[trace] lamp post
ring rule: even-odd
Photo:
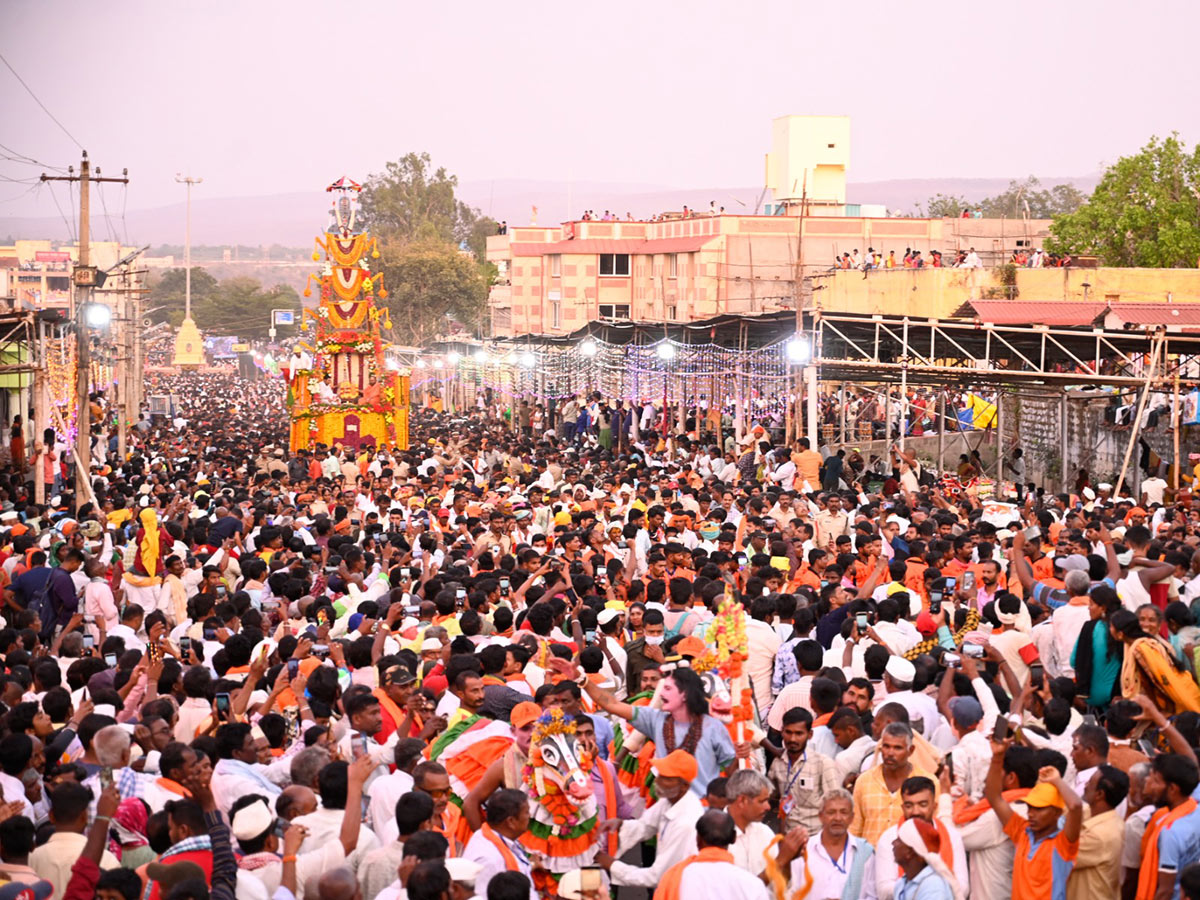
[[[185,236],[185,318],[177,335],[174,362],[178,366],[198,366],[204,363],[203,345],[199,331],[191,315],[190,298],[191,265],[190,252],[190,226],[191,190],[193,186],[202,183],[203,179],[176,174],[175,181],[187,185]]]

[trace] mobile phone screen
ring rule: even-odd
[[[1009,731],[1009,724],[1007,719],[1002,716],[998,716],[995,725],[993,732],[993,739],[999,743],[1007,739]]]

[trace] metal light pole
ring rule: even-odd
[[[176,336],[174,364],[182,368],[197,368],[204,364],[204,355],[202,337],[191,315],[190,298],[191,269],[190,248],[191,239],[190,232],[191,189],[193,185],[202,183],[203,179],[177,175],[176,181],[187,185],[186,225],[185,232],[185,318]]]
[[[185,238],[185,319],[191,320],[190,297],[191,265],[190,256],[190,226],[191,192],[192,186],[203,182],[203,178],[193,178],[189,176],[180,176],[177,172],[175,179],[177,183],[183,183],[187,185],[186,211]]]

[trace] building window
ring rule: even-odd
[[[561,274],[561,255],[559,254],[549,255],[549,264],[551,277],[559,277]]]
[[[630,254],[599,254],[599,276],[630,276]]]
[[[676,278],[678,273],[678,254],[673,253],[667,255],[668,273],[668,277],[672,278]]]
[[[600,318],[605,319],[622,319],[626,320],[630,318],[630,304],[600,304],[598,308]]]

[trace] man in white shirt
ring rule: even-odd
[[[475,879],[475,889],[478,896],[487,896],[487,885],[498,873],[517,870],[532,880],[532,868],[530,858],[518,838],[528,829],[530,816],[528,799],[522,791],[501,788],[487,799],[487,819],[480,829],[473,834],[463,851],[462,857],[479,865],[480,869]],[[530,900],[536,900],[531,883]]]
[[[774,613],[774,603],[759,597],[751,606],[751,618],[746,621],[745,630],[748,647],[747,674],[750,680],[755,702],[759,710],[768,710],[772,702],[771,685],[776,654],[782,642],[772,625],[766,619]]]
[[[1142,482],[1141,488],[1143,505],[1146,506],[1161,505],[1163,503],[1164,495],[1167,485],[1167,481],[1157,475],[1155,475]]]
[[[990,743],[979,727],[984,718],[984,711],[980,701],[972,697],[958,696],[950,699],[947,705],[950,713],[950,720],[957,742],[949,754],[953,764],[953,783],[960,793],[972,802],[978,801],[983,795],[983,789],[992,754]]]
[[[370,784],[368,812],[368,822],[383,844],[397,839],[398,831],[394,814],[396,803],[403,795],[414,789],[414,780],[409,770],[419,759],[425,744],[416,738],[404,738],[397,742],[394,749],[395,770],[388,774],[377,777]]]
[[[282,881],[282,859],[280,853],[296,857],[296,884],[302,885],[326,872],[343,864],[347,850],[354,847],[358,838],[360,816],[344,816],[342,830],[338,838],[298,854],[306,834],[303,826],[292,824],[281,839],[276,832],[276,817],[265,797],[252,794],[238,799],[232,810],[231,833],[238,841],[242,856],[243,867],[263,884],[269,896],[274,895]]]
[[[912,691],[913,685],[916,675],[916,668],[912,662],[900,656],[891,656],[887,662],[884,677],[884,683],[887,690],[887,701],[899,703],[908,710],[911,723],[915,730],[919,719],[921,723],[920,733],[928,740],[942,723],[942,717],[933,698],[923,693]]]
[[[28,767],[33,755],[34,747],[32,738],[22,732],[6,735],[0,743],[0,754],[2,752],[6,767],[15,773],[0,772],[0,786],[3,802],[7,804],[22,804],[22,810],[18,813],[35,822],[33,808],[26,795],[24,784],[20,776]]]
[[[726,785],[727,811],[736,826],[736,837],[729,849],[736,864],[758,878],[766,869],[765,853],[771,848],[776,834],[761,821],[770,808],[770,800],[773,788],[772,781],[753,769],[738,769],[729,779]],[[778,858],[777,852],[771,852],[772,856]],[[797,833],[803,829],[796,827]]]
[[[227,723],[218,727],[216,734],[219,759],[213,769],[211,787],[217,807],[227,816],[235,800],[242,796],[253,793],[262,794],[268,797],[272,803],[282,790],[267,777],[265,767],[259,764],[251,726],[247,723]]]
[[[146,651],[146,645],[143,639],[136,633],[142,627],[145,611],[137,604],[130,603],[125,609],[121,617],[121,621],[108,630],[107,637],[118,637],[124,641],[125,650],[136,650],[143,655]]]
[[[1005,833],[999,819],[985,800],[969,806],[957,814],[955,824],[966,852],[970,854],[970,900],[1004,900],[1011,897],[1014,843]],[[1014,744],[1006,750],[1003,762],[1002,794],[1020,815],[1025,815],[1025,806],[1020,800],[1036,782],[1038,771],[1035,752],[1032,748]],[[937,817],[944,821],[952,815],[953,799],[949,786],[949,773],[944,771],[942,777],[943,790],[939,792]]]
[[[874,896],[881,900],[892,900],[899,872],[893,851],[893,846],[900,825],[893,825],[884,831],[876,843],[875,888]],[[903,820],[918,819],[934,824],[936,788],[932,780],[918,776],[906,780],[901,788],[901,797]],[[937,823],[939,833],[948,836],[952,846],[953,864],[952,868],[961,889],[961,896],[966,896],[969,888],[969,874],[962,838],[950,817],[946,816]]]
[[[361,814],[364,784],[375,768],[369,757],[360,757],[348,765],[337,761],[328,764],[320,772],[318,784],[322,807],[314,812],[294,817],[293,823],[303,825],[308,831],[299,853],[305,853],[341,840],[346,851],[347,863],[355,872],[363,858],[371,851],[380,846],[378,838],[370,828],[360,825],[356,840],[346,843],[342,838],[346,822],[352,818],[361,822]]]
[[[616,637],[620,628],[621,611],[605,607],[597,616],[599,631],[599,645],[604,657],[600,672],[609,681],[616,685],[614,692],[618,699],[624,699],[627,667],[627,653]]]
[[[695,757],[678,748],[665,757],[653,760],[653,769],[656,776],[656,790],[660,799],[639,819],[621,822],[619,836],[619,856],[651,837],[657,837],[656,861],[649,867],[637,867],[621,861],[602,851],[597,854],[595,864],[609,870],[612,884],[654,888],[667,870],[696,852],[696,824],[704,810],[699,795],[689,788],[699,772]]]
[[[849,834],[849,828],[853,818],[853,797],[848,791],[838,788],[824,795],[819,812],[821,829],[807,840],[806,856],[792,861],[791,886],[795,888],[804,884],[806,867],[813,880],[808,895],[815,898],[839,898],[844,895],[848,881],[852,879],[862,890],[856,894],[865,898],[873,895],[875,880],[873,848],[863,839]]]
[[[698,819],[695,828],[696,847],[702,852],[707,849],[731,852],[735,855],[735,862],[704,857],[680,862],[665,874],[661,888],[654,894],[662,900],[686,900],[697,897],[718,897],[724,900],[767,900],[770,896],[763,881],[738,863],[734,838],[735,830],[734,821],[728,813],[710,809]]]

